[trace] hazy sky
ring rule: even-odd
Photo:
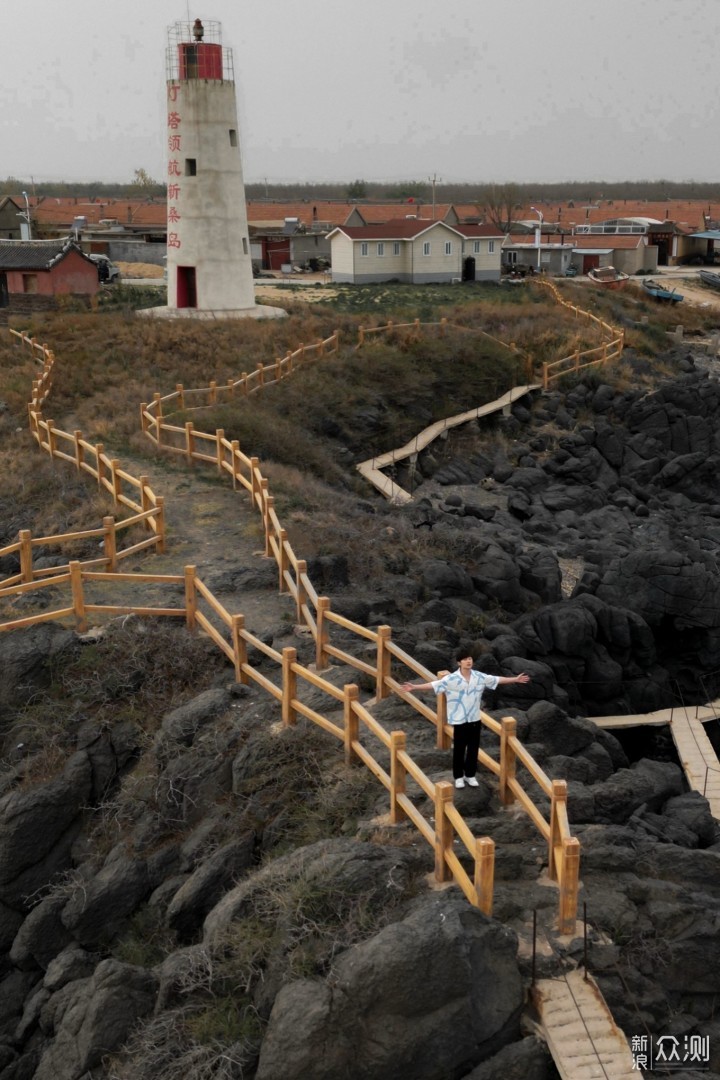
[[[140,166],[157,179],[165,179],[165,49],[169,24],[198,17],[223,23],[223,44],[233,47],[245,181],[427,179],[474,182],[573,179],[623,179],[720,180],[720,0],[208,0],[209,7],[196,8],[184,0],[29,0],[16,6],[0,69],[4,106],[0,116],[0,176],[45,179],[130,181]]]

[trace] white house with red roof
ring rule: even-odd
[[[395,280],[414,283],[429,283],[476,280],[500,281],[503,234],[493,226],[457,224],[412,217],[376,224],[339,226],[330,233],[332,268],[332,281],[339,283],[368,283]]]

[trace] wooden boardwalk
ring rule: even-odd
[[[542,389],[541,384],[530,384],[516,387],[499,398],[478,407],[436,422],[419,433],[405,446],[359,463],[356,467],[363,477],[392,502],[399,504],[411,502],[413,495],[395,483],[380,470],[417,454],[446,431],[457,426],[501,410],[508,412],[514,402],[532,391]]]
[[[703,726],[706,722],[720,719],[720,702],[716,701],[707,705],[676,707],[647,714],[591,718],[599,727],[609,730],[649,725],[669,726],[680,760],[691,789],[699,792],[707,798],[714,818],[720,820],[720,761]]]
[[[546,1042],[562,1080],[631,1080],[640,1074],[634,1068],[627,1037],[615,1023],[599,988],[591,976],[585,978],[582,971],[576,969],[556,978],[539,980],[533,990],[533,1001],[539,1020],[539,1032]]]

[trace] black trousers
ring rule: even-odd
[[[453,775],[455,779],[465,776],[471,777],[476,775],[477,768],[481,723],[477,722],[468,722],[461,724],[453,725]]]

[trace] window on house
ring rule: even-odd
[[[38,289],[38,279],[36,274],[22,274],[23,290],[26,293],[37,293]]]
[[[431,253],[431,244],[428,240],[423,243],[423,255],[428,257]]]
[[[479,240],[475,240],[473,243],[473,253],[476,254],[480,253],[481,247],[481,245]]]
[[[229,142],[231,147],[237,147],[238,143],[237,138],[237,131],[234,129],[229,129]]]
[[[494,240],[489,240],[488,243],[488,252],[490,253],[494,253],[495,248],[495,244]]]
[[[380,241],[377,245],[377,255],[380,256],[384,256],[385,253],[384,248],[384,243]]]
[[[507,251],[507,262],[513,265],[517,263],[517,255],[518,255],[517,251]]]
[[[185,161],[185,176],[193,176],[197,175],[197,163],[196,159],[192,158],[186,158]]]
[[[246,255],[248,254],[248,243],[247,238],[243,237],[242,240],[243,254]]]
[[[360,256],[368,256],[368,250],[369,246],[367,242],[361,242],[360,247]]]
[[[447,256],[452,255],[452,241],[446,241],[445,244],[445,255]]]
[[[393,245],[393,255],[395,256],[399,256],[400,254],[400,243],[398,242],[394,242]]]

